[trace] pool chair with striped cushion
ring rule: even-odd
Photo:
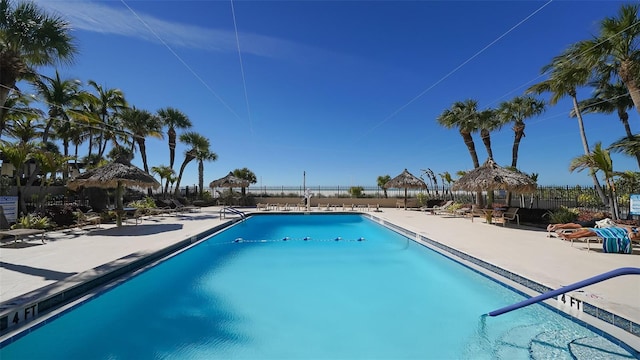
[[[590,242],[603,243],[602,248],[604,253],[623,253],[628,254],[632,253],[632,244],[626,228],[622,227],[609,227],[605,228],[585,228],[592,231],[595,235],[591,235],[580,237],[569,237],[565,236],[575,232],[579,229],[571,229],[574,231],[567,231],[563,233],[559,233],[560,237],[566,240],[570,240],[573,247],[573,241],[581,241],[587,243],[587,250],[590,250]]]

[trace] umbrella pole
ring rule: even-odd
[[[118,181],[116,191],[116,223],[117,227],[121,227],[122,225],[123,200],[122,199],[122,185],[120,181]]]
[[[407,208],[407,187],[405,187],[404,203],[404,210],[408,209]]]

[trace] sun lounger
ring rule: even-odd
[[[24,241],[24,238],[35,235],[41,235],[41,240],[44,245],[45,241],[44,236],[46,230],[38,229],[32,229],[22,228],[24,229],[1,230],[0,233],[0,237],[7,236],[13,236],[13,243],[15,243],[19,240]],[[0,239],[0,241],[5,242],[4,240]]]
[[[89,212],[85,213],[81,211],[77,211],[76,214],[77,217],[76,222],[79,228],[82,228],[83,226],[90,225],[95,225],[96,227],[100,227],[101,223],[101,215],[97,213]]]
[[[184,205],[177,200],[175,199],[171,199],[171,203],[176,206],[172,209],[177,212],[193,212],[198,211],[201,209],[199,207],[188,205]]]
[[[629,239],[626,228],[616,227],[609,227],[607,228],[591,228],[598,236],[588,236],[576,238],[567,238],[563,235],[576,231],[578,229],[567,229],[562,232],[558,232],[558,235],[565,240],[571,240],[571,247],[575,241],[587,242],[587,250],[590,251],[590,242],[602,243],[604,253],[624,253],[628,254],[632,253],[632,241]]]
[[[430,208],[428,207],[421,207],[420,210],[430,212],[431,214],[435,214],[439,211],[443,211],[445,210],[453,204],[455,202],[452,200],[447,201],[447,202],[440,206],[434,206]]]

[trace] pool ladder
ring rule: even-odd
[[[556,296],[565,294],[570,291],[576,290],[615,277],[625,275],[640,275],[640,268],[624,267],[625,268],[620,268],[586,279],[564,287],[544,293],[540,295],[490,312],[484,315],[486,315],[494,317],[508,312],[528,306]]]
[[[225,217],[226,219],[226,213],[229,212],[236,215],[239,215],[242,220],[244,221],[246,218],[246,214],[243,212],[234,208],[230,207],[224,207],[220,209],[220,217],[224,219]]]

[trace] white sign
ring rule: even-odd
[[[633,215],[640,215],[640,194],[631,194],[630,197],[630,214]]]
[[[18,213],[18,196],[0,196],[0,207],[2,207],[4,214],[6,218],[9,223],[16,222]]]

